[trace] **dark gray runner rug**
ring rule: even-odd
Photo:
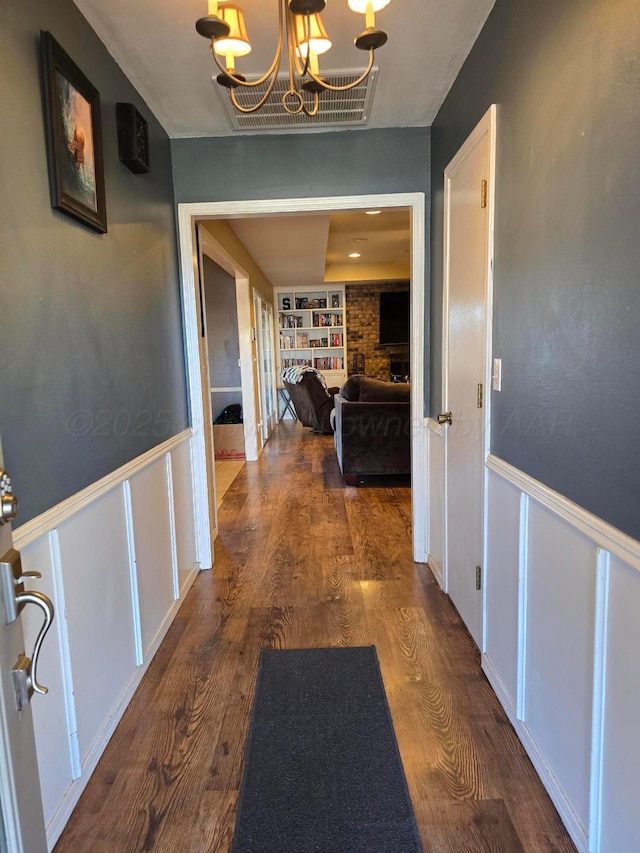
[[[406,853],[416,853],[421,847],[374,646],[361,648],[261,651],[255,698],[247,744],[232,853]]]

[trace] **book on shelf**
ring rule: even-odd
[[[322,338],[313,338],[309,340],[309,346],[314,347],[328,347],[328,338],[324,337]]]
[[[331,295],[331,307],[333,308],[337,308],[341,307],[340,300],[341,294],[339,293],[334,293],[332,294]]]
[[[297,344],[299,348],[304,348],[309,347],[310,343],[309,340],[309,336],[307,332],[297,332]]]
[[[295,303],[298,310],[305,309],[310,309],[327,308],[327,302],[326,298],[321,298],[309,299],[305,297],[296,297]]]
[[[283,369],[295,366],[312,366],[311,360],[303,358],[282,358],[281,362]]]
[[[319,370],[342,370],[344,367],[344,359],[341,357],[330,357],[320,357],[314,358],[314,367]]]
[[[313,327],[342,326],[342,313],[313,313],[312,318]]]
[[[330,337],[331,347],[341,347],[343,344],[343,337],[342,333],[332,333]]]
[[[303,317],[299,315],[281,314],[280,317],[280,328],[298,328],[303,326]]]
[[[293,334],[281,334],[281,349],[291,349],[295,347],[295,340]]]

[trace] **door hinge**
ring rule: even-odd
[[[477,565],[476,568],[476,590],[481,590],[482,586],[482,570],[481,566]]]
[[[479,409],[483,408],[483,384],[478,382],[477,389],[477,408]]]
[[[481,208],[487,208],[487,180],[483,179],[481,182]]]

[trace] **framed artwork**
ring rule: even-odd
[[[98,232],[105,233],[107,228],[99,93],[82,72],[49,32],[41,32],[41,53],[45,126],[51,200],[52,207],[79,221]]]

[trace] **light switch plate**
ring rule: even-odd
[[[492,387],[494,391],[501,392],[502,388],[502,358],[494,358],[493,364]]]

